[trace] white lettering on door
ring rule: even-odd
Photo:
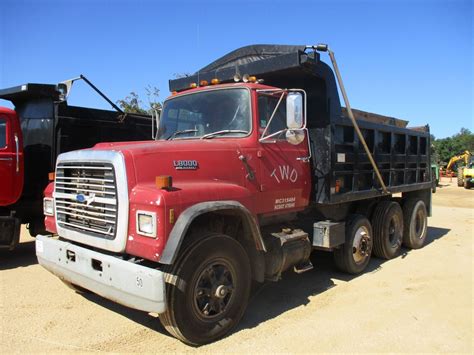
[[[282,181],[290,181],[293,183],[297,181],[298,177],[298,172],[293,168],[288,165],[282,165],[277,168],[273,170],[270,176],[274,178],[279,183]]]

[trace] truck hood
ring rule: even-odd
[[[193,139],[166,141],[157,141],[114,143],[102,143],[95,146],[93,150],[107,150],[120,151],[124,156],[129,174],[132,165],[136,183],[154,183],[156,176],[165,175],[171,176],[173,180],[173,186],[178,187],[182,183],[210,181],[232,183],[244,186],[246,173],[245,167],[238,157],[245,153],[241,145],[242,139],[209,139],[203,140]]]

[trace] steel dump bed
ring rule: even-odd
[[[316,203],[337,203],[374,197],[382,193],[374,171],[351,122],[348,118],[346,109],[341,105],[333,71],[327,64],[321,61],[319,53],[312,51],[308,52],[305,46],[252,45],[238,49],[222,57],[203,68],[193,75],[169,81],[171,91],[181,91],[189,88],[191,83],[199,83],[201,79],[209,82],[214,78],[218,78],[221,83],[233,82],[234,75],[242,76],[246,74],[255,76],[267,85],[283,88],[295,88],[304,89],[307,95],[307,125],[311,142],[313,177],[313,196]],[[430,135],[428,126],[413,129],[407,128],[408,121],[395,118],[353,109],[354,114],[389,192],[395,193],[431,188],[430,163]]]

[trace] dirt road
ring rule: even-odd
[[[442,180],[442,186],[434,196],[434,212],[431,218],[427,244],[422,250],[406,251],[399,257],[390,261],[372,260],[366,273],[357,277],[350,277],[336,271],[328,254],[318,253],[313,256],[314,270],[298,276],[291,272],[285,275],[283,281],[265,285],[253,296],[248,309],[238,329],[225,339],[199,348],[188,347],[170,336],[162,329],[156,317],[120,306],[94,295],[81,296],[64,286],[58,279],[38,265],[34,253],[34,241],[24,233],[21,246],[13,253],[0,253],[0,352],[62,352],[66,351],[129,352],[272,352],[444,352],[473,353],[473,257],[474,189],[468,191]]]

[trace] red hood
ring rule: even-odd
[[[240,154],[244,154],[243,144],[247,143],[249,138],[230,139],[212,139],[202,140],[198,139],[163,141],[124,142],[116,143],[102,143],[95,146],[93,150],[107,150],[122,151],[127,165],[131,165],[136,176],[137,183],[154,183],[157,175],[172,175],[174,186],[179,187],[179,183],[188,182],[219,181],[241,185],[245,184],[245,167],[239,159]],[[180,161],[195,161],[197,165],[196,169],[180,169],[176,168]],[[241,171],[240,175],[235,173]],[[129,171],[130,166],[126,169]]]

